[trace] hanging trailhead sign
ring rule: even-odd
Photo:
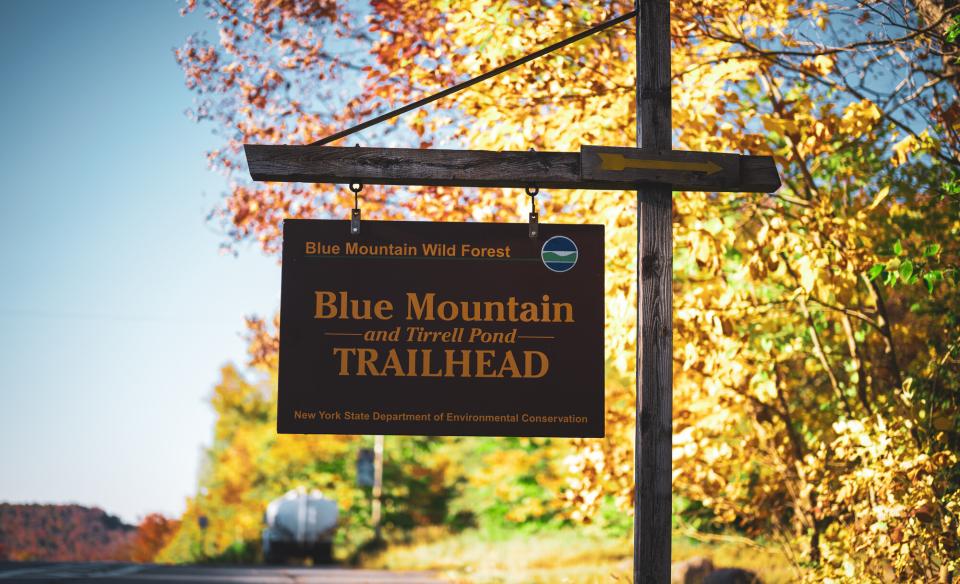
[[[283,433],[456,435],[599,437],[604,436],[604,292],[603,225],[541,225],[539,238],[530,238],[527,224],[442,223],[394,221],[363,221],[362,236],[351,235],[349,220],[285,220],[283,229],[278,430]]]
[[[314,236],[304,222],[291,222],[285,229],[280,371],[279,429],[306,432],[335,423],[352,433],[389,433],[602,436],[603,401],[595,389],[602,376],[602,298],[602,230],[597,226],[540,225],[534,208],[526,233],[521,226],[374,223],[360,236],[360,212],[356,200],[350,222],[325,222]],[[637,191],[637,367],[633,577],[637,584],[670,582],[672,439],[672,190],[772,193],[781,186],[773,157],[672,149],[670,0],[635,0],[634,9],[456,85],[306,145],[244,145],[248,166],[253,180],[292,182],[349,183],[356,195],[365,184],[524,188],[533,197],[539,188],[627,190]],[[506,152],[325,146],[345,137],[452,94],[629,20],[636,23],[636,148],[582,145],[579,152]],[[338,253],[321,249],[312,260],[305,257],[309,240],[343,246],[370,237],[389,247],[444,242],[458,256],[429,260],[393,256],[334,259]],[[307,421],[289,416],[320,415],[315,401],[335,398],[331,403],[357,403],[357,411],[407,413],[406,417],[355,422],[348,430],[342,419]],[[508,311],[520,321],[467,322],[465,302],[481,302],[479,310]],[[431,411],[465,412],[491,418],[458,418],[448,424],[409,418]],[[371,301],[356,308],[373,311],[374,319],[339,318],[351,299]],[[463,247],[512,250],[508,256],[463,257]],[[501,336],[474,344],[453,329],[474,329]],[[556,422],[497,421],[496,416],[561,416]],[[363,378],[360,384],[335,386],[328,379]],[[316,338],[338,336],[355,341],[346,345]],[[420,324],[430,301],[435,321]],[[421,340],[412,327],[436,334]],[[437,321],[442,301],[450,318]],[[342,348],[331,365],[327,353]],[[438,400],[421,411],[428,395]],[[430,349],[430,368],[423,361],[425,349]],[[480,370],[497,375],[492,378],[475,376]],[[323,263],[316,273],[301,268]],[[523,321],[524,302],[532,305]],[[390,347],[403,348],[391,358]],[[376,317],[377,301],[384,316]],[[331,405],[326,417],[337,416]],[[534,276],[531,264],[544,275]]]
[[[600,437],[604,432],[603,263],[603,227],[596,225],[541,226],[540,239],[529,238],[527,224],[438,223],[364,220],[362,236],[351,235],[349,221],[289,220],[284,222],[281,310],[278,428],[281,433],[550,436]]]

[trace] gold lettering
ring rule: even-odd
[[[528,301],[520,302],[513,296],[507,297],[505,301],[489,300],[438,300],[436,292],[421,294],[413,292],[406,292],[407,302],[406,320],[416,320],[427,321],[440,320],[448,322],[460,320],[467,322],[565,322],[570,323],[575,322],[573,304],[566,302],[552,302],[549,295],[543,293],[539,302]],[[389,301],[381,300],[371,309],[370,300],[349,300],[349,313],[353,316],[347,316],[347,309],[341,306],[335,311],[343,318],[371,319],[376,318],[386,320],[392,317],[392,304],[387,311]],[[419,342],[424,340],[419,330],[415,333]],[[413,339],[414,333],[408,331],[408,336]],[[347,302],[344,292],[342,301]]]
[[[419,300],[417,294],[408,292],[407,295],[407,320],[415,319],[416,320],[434,320],[433,302],[434,302],[435,293],[429,293],[424,296],[422,303]]]
[[[539,378],[545,376],[549,369],[549,360],[546,354],[539,351],[524,351],[525,372],[524,377],[527,378]],[[535,374],[532,373],[533,367],[533,357],[538,355],[540,363],[540,370]]]
[[[315,291],[316,302],[315,319],[321,319],[334,318],[337,312],[335,302],[336,297],[332,292],[324,291]]]
[[[374,313],[378,319],[383,320],[391,319],[393,306],[391,302],[387,300],[381,300],[376,302],[374,309]]]
[[[419,350],[415,349],[407,349],[407,369],[408,375],[417,377],[416,362],[416,356]]]
[[[569,303],[563,303],[553,302],[552,304],[553,308],[553,314],[550,322],[574,322],[573,313],[573,306]],[[562,309],[565,315],[561,319],[560,313]]]
[[[487,370],[491,365],[491,360],[495,352],[492,350],[476,350],[477,362],[477,370],[476,377],[480,378],[495,377],[500,377],[496,373]]]
[[[500,377],[505,377],[505,372],[509,371],[511,378],[516,378],[521,376],[517,363],[512,351],[507,350],[506,353],[497,376]]]
[[[458,360],[454,358],[455,350],[445,349],[446,364],[445,377],[455,377],[454,372],[454,365],[460,365],[462,374],[459,377],[471,377],[470,370],[470,350],[460,350],[461,358]]]
[[[340,359],[340,367],[338,375],[341,376],[349,376],[348,357],[356,353],[357,349],[353,348],[334,348],[333,351],[334,355],[339,355]]]
[[[525,302],[521,304],[521,313],[519,319],[522,322],[535,322],[539,321],[536,304],[531,302]]]
[[[434,372],[430,370],[430,364],[432,352],[432,349],[423,349],[423,363],[422,376],[427,377],[438,377],[442,376],[442,371],[438,370]]]
[[[502,302],[488,301],[484,302],[485,320],[503,322],[504,320],[504,306]],[[494,311],[496,315],[494,318]]]
[[[437,313],[441,320],[445,320],[448,321],[456,319],[458,316],[459,312],[455,303],[448,301],[442,301],[437,308]]]
[[[386,361],[381,370],[381,375],[388,375],[388,370],[392,369],[395,376],[406,376],[401,366],[397,353],[395,349],[390,349],[388,353]]]
[[[366,376],[368,367],[372,376],[378,376],[382,375],[377,370],[374,363],[378,356],[378,352],[374,349],[360,348],[362,349],[357,349],[358,359],[358,376]]]
[[[507,306],[508,310],[508,320],[511,322],[517,322],[516,313],[517,303],[515,297],[512,296],[508,298],[508,302]]]

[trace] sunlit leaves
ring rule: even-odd
[[[940,65],[929,57],[941,49],[928,34],[846,47],[854,34],[883,32],[876,22],[888,3],[846,4],[703,0],[671,2],[674,147],[774,155],[785,186],[776,194],[674,193],[674,493],[696,503],[712,523],[778,539],[811,567],[812,581],[929,581],[934,568],[957,572],[960,552],[957,433],[960,218],[960,185],[955,174],[960,108],[948,82],[928,84],[916,74]],[[343,216],[352,199],[329,186],[252,184],[242,174],[241,142],[302,143],[489,69],[624,10],[633,4],[376,0],[362,19],[331,3],[246,3],[224,0],[210,10],[221,31],[218,42],[189,41],[177,57],[198,97],[197,118],[213,121],[226,137],[209,161],[236,181],[220,211],[234,240],[254,240],[272,254],[279,249],[281,217]],[[386,146],[454,145],[478,150],[577,150],[581,144],[635,145],[634,38],[623,26],[472,88],[370,137]],[[510,520],[532,521],[554,512],[587,521],[612,500],[628,513],[633,492],[634,390],[629,380],[636,363],[636,202],[634,192],[542,192],[539,211],[546,222],[603,222],[606,226],[606,346],[609,365],[607,439],[576,441],[566,450],[551,446],[568,471],[538,486],[558,494],[554,508],[512,483],[495,493],[511,503]],[[364,216],[442,220],[518,221],[529,203],[519,190],[426,188],[370,189]],[[237,473],[261,466],[278,475],[294,472],[305,444],[270,445],[270,433],[217,426],[218,437],[232,436],[219,464]],[[240,387],[214,397],[226,424],[238,413],[256,420],[270,413],[261,396]],[[517,469],[545,464],[538,455],[493,452],[489,463]],[[276,340],[255,322],[255,358],[269,366]],[[249,484],[227,472],[222,489],[242,505]],[[888,84],[866,93],[855,75],[870,69]],[[350,50],[325,52],[338,37],[357,40]],[[441,484],[465,471],[450,465]],[[904,92],[918,92],[912,102],[896,105]],[[893,82],[907,65],[912,77]]]

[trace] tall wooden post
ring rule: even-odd
[[[634,580],[636,584],[667,584],[670,579],[672,490],[672,197],[670,186],[645,186],[638,191],[637,392],[635,465]],[[637,147],[654,151],[672,150],[670,39],[670,0],[637,0]]]

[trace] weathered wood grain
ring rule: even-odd
[[[730,192],[752,192],[773,193],[781,187],[781,180],[774,159],[769,156],[742,156],[740,165],[741,175],[739,189],[730,189]]]
[[[637,409],[635,459],[634,580],[637,584],[668,584],[670,580],[672,492],[672,202],[670,188],[650,186],[638,190],[638,242]],[[637,0],[637,146],[644,149],[667,151],[672,149],[670,45],[670,0]]]
[[[388,148],[269,145],[244,145],[251,177],[257,181],[451,186],[474,187],[516,187],[535,186],[542,188],[620,190],[637,188],[639,184],[662,181],[675,190],[744,191],[743,185],[750,185],[759,192],[773,192],[780,184],[772,158],[729,154],[673,152],[657,155],[663,158],[712,160],[722,162],[726,171],[716,174],[689,172],[639,171],[617,178],[584,178],[581,171],[581,156],[598,147],[584,147],[582,153],[513,151],[509,152]],[[730,180],[734,173],[739,173],[739,180]],[[635,148],[622,151],[636,153]]]
[[[366,184],[515,187],[535,185],[540,187],[567,188],[579,181],[579,155],[574,153],[546,152],[509,152],[421,149],[306,146],[270,146],[246,145],[245,150],[251,175],[255,180],[330,183],[358,182]]]
[[[637,417],[636,424],[635,481],[636,494],[634,579],[636,583],[669,583],[671,534],[672,488],[672,194],[666,187],[647,187],[639,192],[638,241]]]

